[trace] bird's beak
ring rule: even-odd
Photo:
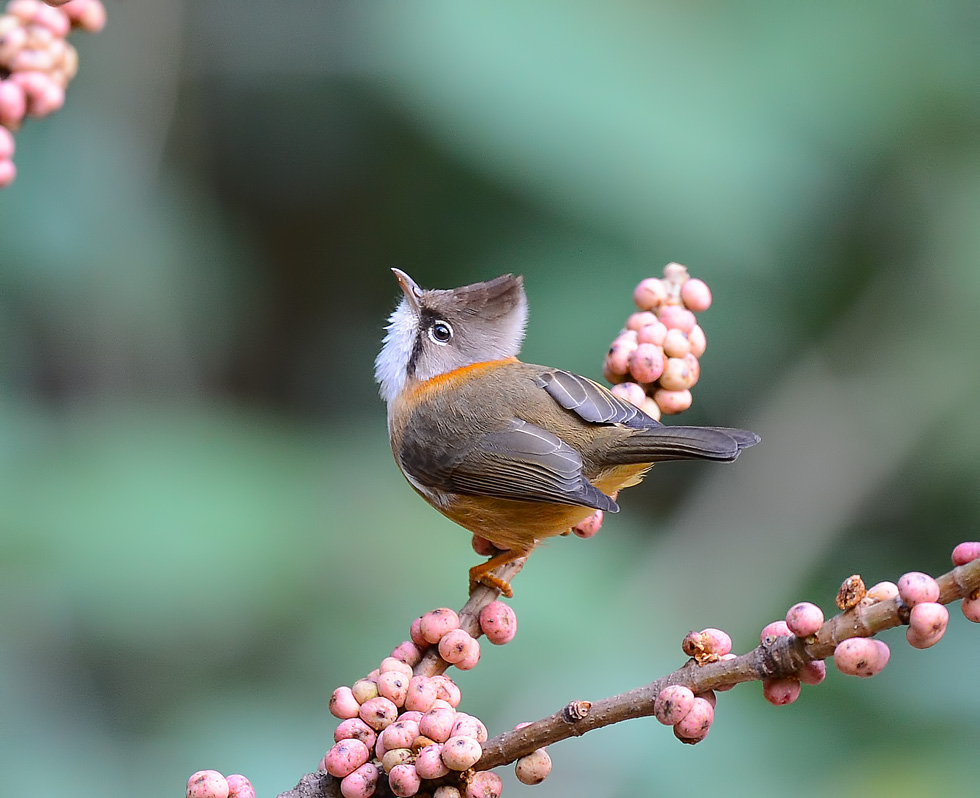
[[[391,268],[412,310],[418,315],[420,308],[419,300],[423,291],[408,274],[401,270],[396,268]]]

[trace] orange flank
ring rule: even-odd
[[[420,400],[428,393],[448,384],[453,384],[467,379],[481,372],[498,368],[510,364],[519,362],[515,356],[496,360],[479,362],[466,365],[445,373],[437,375],[424,382],[412,386],[410,395],[413,402]]]

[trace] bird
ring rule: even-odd
[[[381,349],[375,361],[375,376],[387,408],[387,424],[394,460],[411,487],[440,513],[493,545],[500,552],[470,570],[470,590],[482,583],[512,596],[511,585],[490,572],[501,565],[529,554],[542,540],[564,533],[599,510],[616,513],[618,491],[639,483],[653,464],[669,460],[699,459],[729,462],[761,439],[754,432],[726,427],[664,425],[593,380],[561,369],[522,362],[519,358],[529,310],[522,277],[510,274],[452,289],[422,289],[405,271],[394,269],[403,296],[390,316]]]

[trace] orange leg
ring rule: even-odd
[[[513,591],[509,583],[491,573],[494,569],[525,556],[530,552],[515,550],[505,550],[485,562],[470,569],[469,574],[470,594],[480,584],[500,591],[506,597],[510,599],[513,595]]]

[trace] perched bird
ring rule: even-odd
[[[664,425],[595,382],[564,370],[521,362],[518,357],[525,330],[528,307],[521,277],[510,275],[449,290],[422,290],[404,271],[393,269],[404,295],[390,318],[384,342],[375,364],[375,375],[387,407],[390,442],[397,465],[413,488],[438,511],[503,551],[470,571],[471,588],[482,581],[510,595],[510,586],[490,573],[495,567],[528,554],[543,539],[564,533],[599,509],[617,513],[616,492],[640,482],[648,469],[657,462],[681,459],[735,460],[741,450],[760,441],[756,434],[739,429]]]

